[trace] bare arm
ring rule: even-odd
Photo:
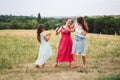
[[[85,36],[86,36],[87,32],[86,31],[82,29],[82,35]]]
[[[75,32],[75,25],[77,21],[76,19],[73,24],[72,24],[70,28],[72,29],[68,30],[71,32]]]
[[[62,27],[58,28],[56,30],[56,36],[57,34],[58,36],[61,31]]]
[[[49,33],[45,35],[44,38],[46,41],[49,41],[51,34],[52,33]]]
[[[72,23],[71,28],[73,28],[74,27],[76,22],[78,21],[76,19],[73,24]]]
[[[75,32],[75,27],[74,27],[70,29],[66,29],[70,32]]]

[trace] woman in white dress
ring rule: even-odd
[[[45,29],[45,26],[42,24],[40,24],[37,29],[37,38],[40,43],[39,52],[38,57],[35,64],[37,65],[34,67],[39,68],[40,67],[44,68],[45,64],[48,59],[52,54],[52,52],[49,42],[48,42],[50,38],[51,34],[49,33],[50,34],[46,34],[44,33]]]

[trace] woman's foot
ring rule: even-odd
[[[36,65],[35,68],[40,68],[39,65]]]
[[[55,67],[58,67],[58,64],[56,62]]]
[[[71,65],[71,68],[77,68],[80,67],[76,64],[75,66],[75,63],[72,67]]]
[[[82,68],[85,69],[88,67],[85,65],[83,65]]]
[[[78,65],[75,65],[70,68],[78,68]]]
[[[69,65],[70,68],[72,68],[72,65]]]
[[[72,65],[72,64],[73,63],[69,62],[69,66],[71,69]]]
[[[45,64],[44,63],[41,67],[41,68],[45,68]]]

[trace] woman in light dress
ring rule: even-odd
[[[72,27],[71,31],[75,31],[75,39],[73,43],[72,50],[73,55],[74,53],[74,65],[71,67],[74,68],[78,67],[77,55],[80,54],[82,57],[83,64],[83,68],[86,68],[86,54],[85,50],[86,44],[86,38],[85,37],[88,31],[88,27],[86,22],[84,18],[82,17],[78,17],[77,19],[72,26]]]
[[[46,34],[44,33],[45,29],[45,26],[42,24],[40,24],[37,29],[37,38],[40,43],[39,52],[38,57],[35,64],[37,65],[34,67],[39,68],[40,67],[44,68],[45,66],[45,64],[48,59],[52,54],[52,52],[49,42],[48,42],[50,38],[51,34],[50,33]]]

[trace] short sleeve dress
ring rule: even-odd
[[[52,54],[52,50],[48,41],[45,40],[44,37],[46,35],[43,31],[40,35],[41,44],[40,42],[40,44],[38,57],[35,64],[40,65],[40,66],[44,64],[44,62],[45,64],[48,59]]]

